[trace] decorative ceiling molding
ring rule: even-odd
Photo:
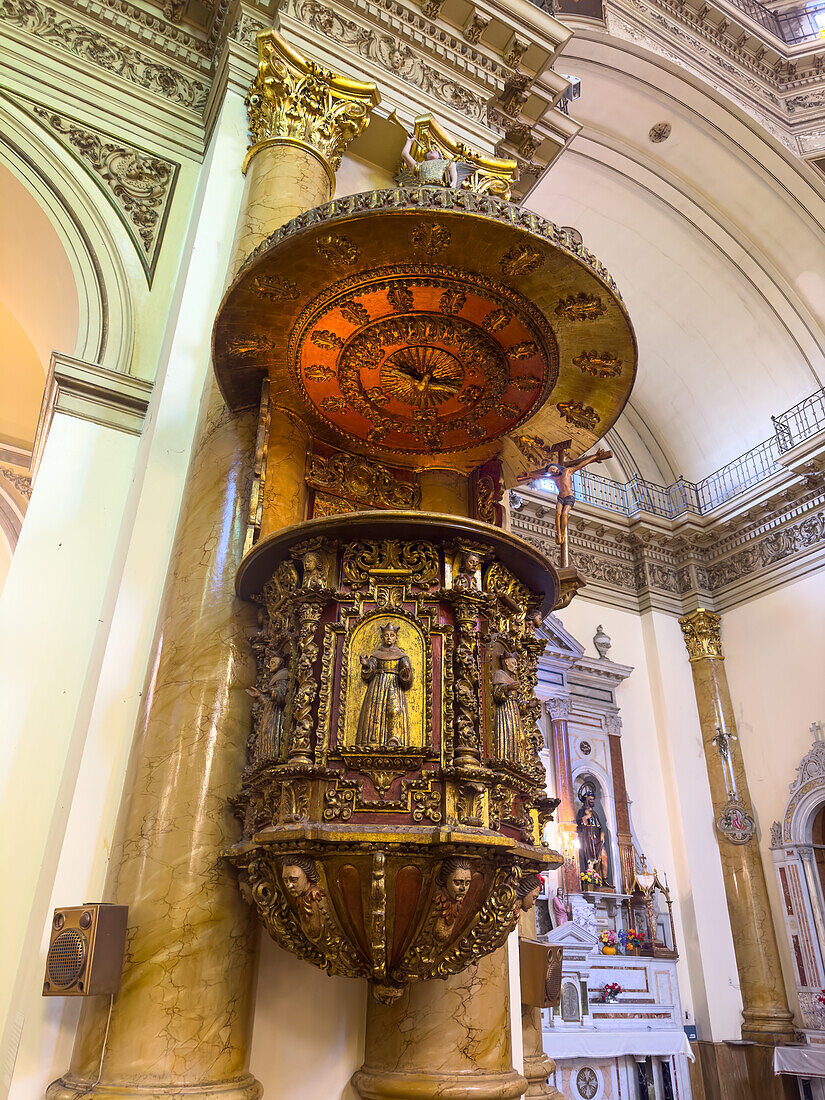
[[[163,99],[200,114],[206,104],[208,85],[204,80],[184,74],[181,64],[166,64],[71,16],[63,14],[55,7],[43,5],[39,0],[4,0],[0,16],[5,25],[36,39],[41,49],[44,43],[99,69],[106,71]],[[135,37],[139,39],[138,28],[134,27]]]
[[[116,138],[85,123],[17,96],[8,95],[19,107],[35,118],[86,170],[106,195],[134,243],[148,282],[151,287],[180,168],[179,164],[148,152],[122,138]]]

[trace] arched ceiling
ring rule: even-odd
[[[52,224],[32,195],[5,166],[0,165],[0,208],[3,212],[0,257],[0,440],[30,449],[33,442],[51,353],[55,349],[70,353],[74,350],[78,331],[78,300],[74,275],[68,257]]]
[[[668,481],[680,474],[697,481],[771,434],[770,418],[819,388],[825,378],[825,197],[811,170],[793,159],[758,125],[711,89],[663,59],[592,29],[578,30],[559,67],[582,81],[582,96],[570,109],[584,129],[525,200],[530,208],[560,224],[574,226],[615,277],[637,330],[640,369],[630,405],[615,427],[632,463],[642,475]],[[668,120],[673,130],[668,140],[654,145],[648,137],[652,125]]]

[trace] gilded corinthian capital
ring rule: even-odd
[[[707,658],[723,659],[720,629],[720,616],[713,612],[700,608],[678,619],[682,631],[691,662]]]
[[[273,28],[257,35],[259,59],[258,72],[245,98],[250,128],[256,142],[247,154],[244,170],[252,157],[262,146],[272,144],[292,144],[310,148],[322,159],[334,185],[334,176],[347,145],[365,129],[370,120],[371,112],[381,99],[375,84],[360,82],[341,76],[306,59],[290,47]]]

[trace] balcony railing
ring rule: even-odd
[[[642,511],[668,519],[673,519],[687,512],[702,516],[735,497],[743,491],[770,478],[780,470],[778,461],[781,456],[825,428],[825,389],[822,389],[777,417],[771,417],[775,434],[698,483],[681,478],[667,487],[635,476],[623,484],[593,473],[583,471],[574,475],[574,486],[577,499],[594,506],[630,517]],[[554,492],[555,488],[549,479],[541,478],[532,484],[540,490]]]

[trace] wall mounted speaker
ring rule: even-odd
[[[119,990],[125,945],[128,906],[100,903],[89,903],[82,906],[56,909],[53,916],[43,991],[43,996],[69,996],[114,995]]]
[[[524,938],[519,938],[520,960],[521,994],[522,1004],[541,1008],[556,1007],[560,1004],[563,954],[563,947]]]

